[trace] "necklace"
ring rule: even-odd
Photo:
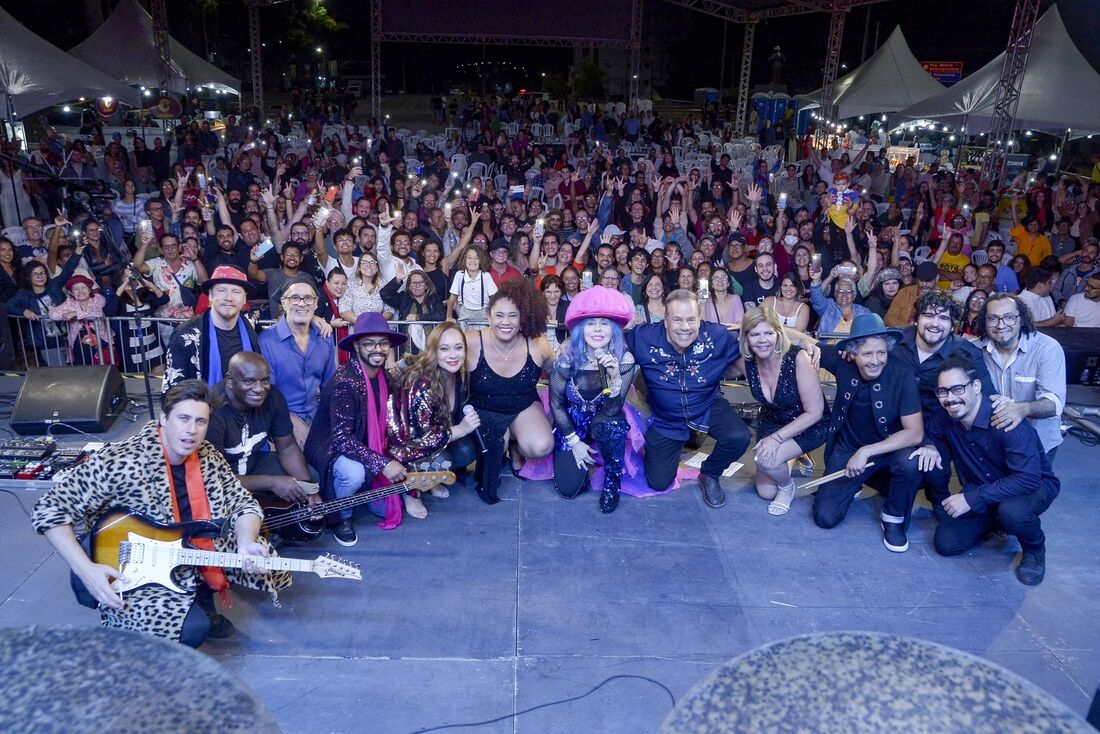
[[[500,346],[497,337],[494,336],[492,342],[498,354],[503,360],[508,361],[515,350],[520,339],[514,339],[511,347],[506,354]]]

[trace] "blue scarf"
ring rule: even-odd
[[[208,385],[212,386],[223,380],[225,376],[222,372],[220,352],[216,330],[212,319],[207,312],[207,332],[206,337],[208,345],[208,354],[206,380]],[[254,351],[243,316],[238,316],[237,322],[240,339],[243,351]]]

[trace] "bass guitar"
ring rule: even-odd
[[[262,499],[261,504],[265,513],[264,532],[272,532],[289,541],[313,541],[324,533],[324,523],[318,519],[326,514],[349,509],[389,496],[414,490],[427,491],[437,486],[454,484],[456,477],[452,471],[423,471],[419,472],[408,472],[404,481],[355,494],[345,498],[330,501],[311,507],[298,503],[277,499],[272,500]]]
[[[323,578],[331,577],[361,580],[359,565],[328,555],[321,556],[313,560],[278,557],[265,558],[243,554],[201,550],[193,547],[189,540],[198,537],[216,538],[221,535],[221,525],[209,520],[175,524],[164,524],[122,507],[109,509],[98,521],[84,543],[92,562],[118,569],[123,576],[111,584],[119,594],[151,584],[156,584],[179,593],[187,593],[173,580],[172,571],[179,566],[208,566],[226,568],[241,568],[247,560],[262,569],[314,573]],[[74,574],[74,591],[82,604],[88,605],[82,594],[90,595]]]

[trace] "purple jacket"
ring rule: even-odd
[[[326,487],[331,481],[331,466],[340,455],[361,463],[365,467],[369,478],[381,472],[390,459],[371,450],[364,442],[367,425],[365,412],[366,388],[365,374],[357,359],[353,358],[339,368],[322,393],[318,410],[311,427],[305,446],[305,455],[310,464],[319,474],[322,487]],[[383,371],[381,379],[387,379]]]

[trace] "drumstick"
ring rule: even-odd
[[[798,488],[800,492],[809,489],[815,488],[826,483],[844,476],[846,471],[845,468],[837,471],[801,485]],[[874,466],[874,462],[869,462],[864,466],[867,468]]]

